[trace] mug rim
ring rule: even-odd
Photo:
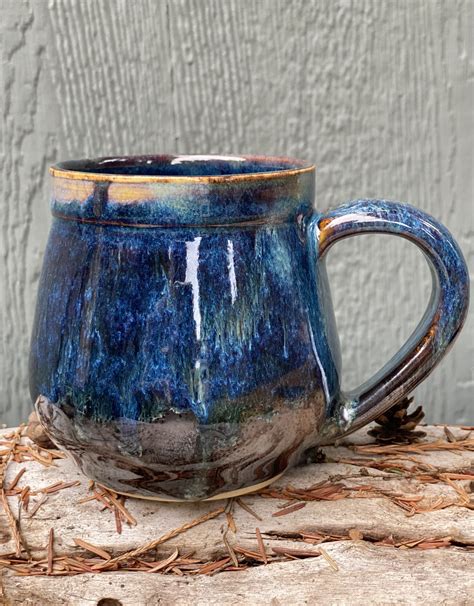
[[[69,160],[59,162],[50,167],[49,171],[52,176],[65,179],[99,182],[130,183],[219,183],[241,181],[249,181],[290,177],[315,171],[315,165],[310,162],[287,156],[248,155],[200,154],[152,154],[150,155],[108,156],[89,159]],[[199,175],[161,175],[131,174],[116,172],[102,172],[102,164],[107,164],[115,169],[128,166],[141,166],[155,162],[169,163],[192,162],[193,160],[203,162],[219,161],[224,162],[249,162],[255,164],[259,164],[263,167],[278,164],[282,166],[277,168],[273,167],[268,170],[244,172],[230,172],[223,174]]]

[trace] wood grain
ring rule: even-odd
[[[160,543],[153,554],[157,561],[192,551],[198,560],[220,559],[228,555],[228,545],[266,554],[312,552],[317,556],[301,560],[274,561],[238,571],[217,573],[214,577],[134,572],[90,573],[75,576],[15,576],[11,570],[4,569],[0,581],[4,604],[55,604],[118,606],[169,604],[318,604],[431,604],[472,605],[474,550],[474,514],[467,507],[452,506],[433,512],[410,515],[388,499],[374,494],[369,498],[347,498],[330,501],[306,501],[303,508],[283,516],[271,515],[285,502],[280,499],[251,495],[242,498],[259,517],[258,521],[245,509],[233,504],[234,533],[223,513],[161,543],[157,539],[200,517],[230,505],[223,502],[173,504],[127,499],[124,504],[137,522],[135,526],[122,525],[122,533],[118,535],[112,511],[100,511],[102,502],[77,502],[86,495],[88,483],[69,460],[58,459],[55,467],[44,467],[35,461],[9,462],[4,486],[10,487],[20,468],[26,468],[16,486],[34,491],[63,480],[71,482],[77,478],[80,483],[52,494],[31,518],[31,511],[39,495],[31,496],[29,512],[21,511],[20,527],[23,541],[34,561],[47,557],[48,537],[54,536],[54,557],[84,555],[99,554],[104,558],[113,557],[150,543]],[[397,495],[419,495],[425,503],[459,496],[451,485],[440,482],[430,484],[366,466],[334,461],[364,456],[353,448],[369,443],[366,430],[351,435],[341,446],[324,448],[328,462],[296,468],[271,487],[305,488],[327,479],[350,486],[362,485]],[[402,455],[397,464],[408,466],[423,463],[433,472],[473,473],[474,451],[465,449],[456,451],[432,450],[408,459]],[[392,547],[376,544],[389,536],[396,542],[425,541],[449,537],[452,545],[438,548]],[[341,541],[329,540],[322,545],[328,557],[317,557],[319,546],[302,541],[301,532],[344,537]],[[13,547],[3,511],[0,517],[0,560],[13,552]],[[443,427],[426,427],[426,442],[448,444]],[[450,439],[466,439],[467,431],[450,427]],[[18,516],[17,497],[9,497],[12,511]],[[455,485],[468,487],[469,480],[458,480]],[[385,455],[376,460],[388,462]],[[259,542],[256,526],[262,534]]]
[[[19,579],[11,576],[3,576],[3,591],[6,604],[54,606],[68,605],[79,606],[136,606],[190,604],[197,606],[230,605],[274,606],[316,604],[386,605],[441,604],[448,606],[467,606],[473,603],[474,581],[472,573],[473,555],[450,549],[410,552],[396,552],[392,549],[352,544],[332,543],[324,547],[340,568],[336,573],[322,557],[282,563],[274,563],[240,572],[224,572],[212,577],[183,578],[139,573],[107,573],[83,575],[72,577],[28,577]]]
[[[40,559],[46,556],[47,539],[51,526],[55,527],[55,555],[69,555],[78,553],[75,537],[97,546],[114,556],[155,540],[170,531],[225,505],[223,501],[175,504],[128,498],[125,505],[138,524],[131,526],[123,523],[121,535],[117,533],[114,515],[109,510],[101,512],[102,503],[96,501],[78,502],[90,495],[87,480],[69,458],[55,461],[55,467],[46,467],[34,461],[26,463],[9,463],[4,486],[9,486],[21,467],[27,467],[18,484],[19,490],[28,485],[33,492],[60,482],[78,482],[78,484],[50,495],[32,518],[25,510],[18,513],[17,497],[8,497],[11,511],[20,519],[22,538],[33,558]],[[236,532],[227,532],[228,542],[253,551],[258,551],[255,527],[259,527],[267,553],[274,545],[306,546],[299,541],[301,532],[345,536],[350,529],[357,529],[367,540],[376,541],[391,536],[397,541],[447,537],[463,545],[474,546],[474,513],[465,507],[449,507],[432,512],[407,516],[407,512],[382,495],[370,493],[368,498],[305,501],[305,507],[282,516],[274,516],[287,501],[276,498],[264,498],[258,494],[243,497],[244,502],[259,516],[259,520],[236,504],[233,509]],[[445,501],[458,499],[455,490],[445,483],[426,484],[404,478],[399,475],[367,468],[361,474],[362,466],[333,462],[295,468],[287,472],[272,488],[291,486],[306,489],[316,483],[331,479],[331,483],[342,482],[349,487],[370,486],[375,490],[394,494],[423,496],[423,506],[430,506],[441,498]],[[166,558],[175,547],[183,553],[191,552],[204,560],[224,557],[228,554],[221,534],[227,525],[225,516],[220,516],[173,538],[157,548],[157,555]],[[474,465],[474,451],[445,452],[434,451],[414,458],[444,472],[471,473]],[[0,510],[0,557],[15,551],[15,543],[8,530],[4,512]],[[328,461],[358,457],[351,449],[341,446],[324,448]],[[369,443],[365,430],[361,430],[348,438],[347,444]],[[428,440],[445,439],[443,428],[428,428]],[[452,427],[456,437],[464,437],[467,432]],[[42,497],[39,493],[31,498],[30,509]]]
[[[317,205],[321,210],[355,197],[385,197],[414,203],[443,221],[458,239],[472,268],[474,261],[474,231],[472,207],[473,85],[472,35],[473,3],[469,0],[378,2],[251,0],[96,1],[91,0],[3,1],[0,28],[3,38],[3,108],[1,168],[0,272],[0,420],[11,425],[26,417],[30,407],[27,385],[27,356],[36,288],[49,225],[47,165],[59,158],[158,151],[292,154],[313,160],[318,164]],[[345,388],[363,381],[393,354],[414,328],[429,297],[429,273],[421,256],[408,243],[381,236],[369,236],[341,243],[330,253],[329,270],[342,344]],[[432,421],[468,422],[472,414],[474,331],[473,314],[453,351],[417,393]]]

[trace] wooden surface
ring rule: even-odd
[[[256,567],[242,572],[224,572],[212,577],[172,578],[164,576],[157,577],[143,573],[105,573],[97,575],[56,578],[35,577],[18,580],[11,577],[4,579],[4,590],[7,596],[15,595],[16,604],[27,606],[49,605],[102,606],[173,606],[177,604],[203,606],[217,605],[256,606],[292,606],[326,604],[351,605],[419,605],[468,606],[474,603],[474,583],[472,577],[473,555],[446,550],[401,552],[388,548],[337,543],[327,546],[327,550],[338,563],[340,571],[335,573],[321,557]],[[110,602],[100,602],[108,597]]]
[[[366,0],[355,2],[320,0],[110,0],[3,0],[0,4],[0,31],[2,38],[2,144],[0,160],[0,422],[15,424],[28,415],[27,354],[39,271],[49,225],[47,165],[59,159],[96,155],[152,152],[293,154],[317,162],[317,207],[322,210],[352,198],[381,196],[414,203],[443,221],[457,237],[470,263],[474,253],[472,201],[473,100],[472,55],[472,1]],[[368,236],[340,243],[330,254],[329,270],[342,343],[345,386],[351,387],[368,378],[406,339],[421,316],[429,296],[429,273],[420,254],[405,242],[379,236]],[[469,422],[473,387],[474,324],[472,319],[445,362],[417,392],[432,421]]]
[[[121,535],[117,531],[115,515],[96,500],[78,503],[90,494],[89,483],[68,459],[57,459],[51,467],[34,461],[8,462],[4,484],[6,491],[20,470],[26,468],[16,487],[18,494],[8,498],[11,512],[20,522],[21,539],[33,561],[39,562],[36,571],[47,565],[49,529],[54,528],[54,558],[71,556],[97,557],[88,563],[104,561],[77,544],[77,538],[105,551],[113,558],[159,538],[208,513],[227,507],[231,518],[222,513],[159,544],[153,552],[153,562],[161,562],[178,550],[176,557],[192,553],[199,563],[194,571],[184,571],[184,577],[169,569],[166,574],[122,570],[66,576],[18,576],[8,565],[3,572],[3,595],[6,604],[102,604],[104,598],[116,599],[107,606],[189,603],[202,604],[311,604],[323,601],[328,604],[474,604],[474,516],[472,496],[474,473],[474,441],[469,431],[458,428],[429,427],[421,445],[384,448],[383,454],[368,453],[367,446],[374,443],[362,429],[337,447],[324,448],[326,462],[306,465],[291,470],[265,493],[242,497],[243,502],[259,519],[235,501],[176,505],[129,499],[123,504],[137,522],[129,526],[123,519]],[[27,512],[19,506],[19,495],[26,485],[34,492],[62,481],[70,483],[77,480],[78,484],[51,494],[31,518],[31,514],[42,493],[31,496]],[[0,560],[6,562],[17,549],[5,514],[0,515]],[[212,576],[199,574],[199,566],[230,559],[231,551],[243,570],[217,572]],[[255,528],[259,529],[269,563],[245,557],[245,552],[261,554]],[[286,491],[304,490],[296,500],[283,499]],[[60,575],[60,559],[50,569]],[[298,558],[303,549],[315,557]],[[315,494],[307,490],[318,483]],[[320,495],[310,501],[307,494]]]

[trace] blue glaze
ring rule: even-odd
[[[61,163],[57,166],[63,169],[90,173],[98,175],[116,175],[156,177],[210,177],[215,176],[261,174],[282,171],[294,168],[310,167],[310,164],[294,159],[278,157],[245,156],[189,155],[175,156],[171,155],[152,156],[116,157],[89,160],[72,160]]]
[[[233,163],[208,160],[191,161],[188,156],[178,157],[180,163],[164,170],[172,157],[151,157],[149,166],[146,157],[141,157],[125,170],[131,159],[123,160],[66,162],[58,166],[63,170],[76,167],[98,166],[97,171],[89,174],[103,180],[90,183],[90,191],[71,199],[70,182],[66,182],[66,188],[62,178],[55,179],[51,207],[54,216],[103,223],[112,222],[131,225],[188,226],[210,226],[234,224],[262,224],[290,222],[312,214],[314,195],[314,170],[303,162],[278,159],[252,159],[247,162],[237,161]],[[128,192],[133,198],[127,203],[122,203],[125,184],[112,181],[117,175],[111,172],[109,177],[102,173],[105,165],[111,171],[126,171],[125,175]],[[148,167],[149,174],[142,176],[143,167]],[[296,169],[292,174],[287,169]],[[192,179],[186,178],[187,173]]]
[[[179,412],[191,411],[200,423],[211,423],[222,417],[253,413],[239,407],[238,399],[263,385],[276,384],[259,407],[270,412],[273,398],[284,395],[290,405],[298,406],[318,388],[321,373],[332,376],[330,397],[334,396],[338,372],[330,350],[337,352],[337,342],[327,345],[319,299],[312,296],[315,288],[303,236],[297,223],[248,229],[147,229],[93,225],[54,219],[46,254],[40,289],[48,294],[38,309],[32,352],[32,382],[36,391],[55,403],[70,399],[80,413],[98,420],[114,418],[147,421],[163,416],[169,409]],[[313,338],[323,363],[318,361],[313,350]],[[279,379],[292,375],[291,384]]]
[[[418,326],[408,340],[389,362],[382,367],[375,375],[353,392],[344,395],[345,405],[331,411],[330,415],[335,421],[332,431],[337,433],[354,431],[376,417],[398,401],[402,395],[409,392],[427,376],[444,355],[462,328],[469,305],[469,276],[466,263],[458,245],[448,230],[431,216],[410,205],[381,200],[362,199],[350,202],[330,211],[322,217],[313,217],[310,223],[310,240],[318,250],[318,257],[322,262],[327,251],[336,241],[354,235],[366,233],[387,233],[403,237],[413,242],[423,251],[431,270],[433,278],[433,291],[426,311]]]
[[[461,253],[447,231],[427,215],[411,207],[383,201],[357,201],[321,216],[313,210],[314,168],[302,162],[279,158],[177,157],[159,156],[62,163],[54,171],[52,210],[54,217],[43,265],[30,354],[30,387],[42,422],[55,441],[72,455],[86,474],[120,492],[170,498],[198,499],[268,481],[298,461],[306,448],[326,442],[363,424],[397,401],[433,368],[461,327],[467,306],[467,275]],[[326,252],[337,239],[369,231],[382,231],[409,237],[424,250],[437,277],[431,303],[420,326],[402,350],[372,380],[350,395],[340,391],[340,354],[324,260]]]

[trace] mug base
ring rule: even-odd
[[[225,492],[203,499],[184,499],[168,497],[154,496],[148,496],[120,491],[106,486],[106,485],[96,481],[97,485],[105,489],[130,498],[140,499],[163,502],[175,502],[186,503],[199,502],[214,501],[237,497],[256,492],[268,486],[278,480],[284,475],[285,471],[284,471],[269,479],[259,483],[239,489]]]

